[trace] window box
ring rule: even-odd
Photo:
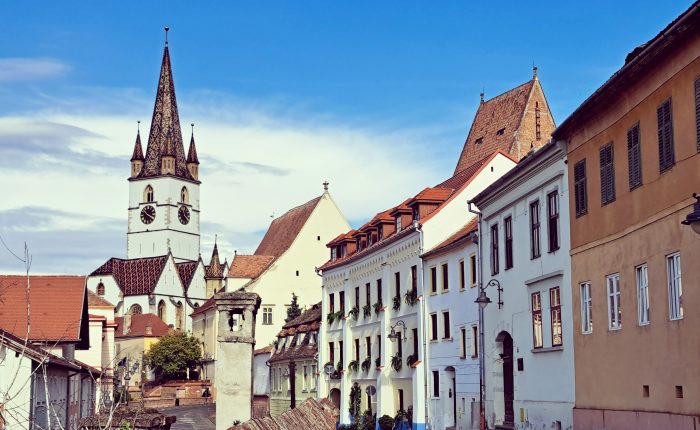
[[[412,367],[418,360],[418,355],[416,354],[412,354],[407,357],[406,362],[407,366],[408,366]]]

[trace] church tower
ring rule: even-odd
[[[127,259],[166,255],[170,251],[176,260],[197,260],[200,252],[200,222],[198,162],[193,133],[190,140],[189,153],[185,153],[177,106],[167,39],[168,27],[165,27],[166,38],[156,97],[145,155],[141,145],[141,137],[138,131],[131,161],[131,174],[129,180],[129,199],[127,245]]]

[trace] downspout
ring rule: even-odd
[[[479,340],[478,341],[479,349],[480,403],[479,401],[480,415],[480,430],[486,430],[485,400],[485,366],[484,335],[484,309],[478,305]],[[482,281],[482,275],[481,271],[482,259],[482,230],[481,226],[482,222],[482,213],[473,209],[471,200],[468,200],[468,211],[478,216],[478,236],[477,257],[478,261],[477,268],[477,282],[479,294],[483,289]]]
[[[422,299],[421,302],[421,318],[423,322],[423,328],[422,332],[423,336],[423,362],[424,384],[424,396],[426,429],[430,429],[429,420],[429,416],[430,404],[428,394],[428,371],[427,367],[428,363],[427,334],[426,326],[427,310],[427,297],[425,293],[425,288],[423,278],[423,261],[422,257],[423,249],[424,233],[421,224],[417,220],[414,224],[415,229],[419,234],[419,250],[418,254],[420,263],[418,268],[419,272],[417,276],[420,283]]]

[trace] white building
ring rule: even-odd
[[[574,363],[570,269],[569,214],[566,159],[566,149],[551,142],[525,158],[513,169],[473,199],[480,212],[481,283],[491,301],[484,311],[485,408],[489,426],[502,425],[508,428],[571,428],[574,402]]]
[[[371,404],[378,417],[384,415],[395,416],[398,410],[412,410],[413,429],[425,428],[427,416],[431,416],[426,399],[430,378],[429,369],[425,364],[429,340],[425,331],[428,312],[421,254],[434,248],[461,228],[471,216],[467,211],[467,201],[516,164],[511,158],[498,151],[459,172],[441,184],[424,190],[396,207],[380,213],[362,227],[340,236],[329,243],[332,258],[321,268],[323,275],[323,292],[322,309],[324,317],[319,344],[319,370],[332,363],[338,369],[333,378],[319,384],[319,396],[340,400],[340,422],[345,424],[351,421],[348,411],[350,389],[357,382],[362,392],[361,412],[365,411]],[[370,385],[376,389],[376,395],[368,398],[365,392]]]
[[[427,298],[428,328],[428,366],[431,390],[429,394],[431,415],[429,421],[431,430],[442,430],[449,428],[464,430],[479,427],[479,389],[478,312],[474,301],[477,296],[477,218],[473,217],[468,223],[454,234],[422,256],[424,280],[428,294]]]

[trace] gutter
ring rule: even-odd
[[[486,422],[485,415],[485,366],[484,335],[484,309],[478,305],[479,333],[479,341],[478,339],[479,349],[480,399],[480,428],[485,429]],[[478,216],[478,239],[477,256],[478,260],[477,281],[478,291],[481,292],[483,287],[482,272],[481,268],[482,264],[482,248],[483,238],[481,225],[482,221],[482,213],[473,209],[472,205],[473,201],[468,199],[468,211]]]
[[[422,257],[423,249],[423,240],[424,231],[422,230],[422,226],[418,221],[414,221],[413,226],[415,230],[419,232],[419,252],[418,252],[420,263],[418,268],[419,272],[417,276],[420,281],[422,299],[421,302],[421,307],[423,326],[422,335],[423,333],[423,359],[424,363],[423,367],[424,377],[424,393],[425,413],[426,428],[431,428],[428,423],[430,410],[430,403],[428,399],[428,364],[429,366],[427,339],[427,319],[427,297],[425,293],[424,272],[423,268],[424,262]]]

